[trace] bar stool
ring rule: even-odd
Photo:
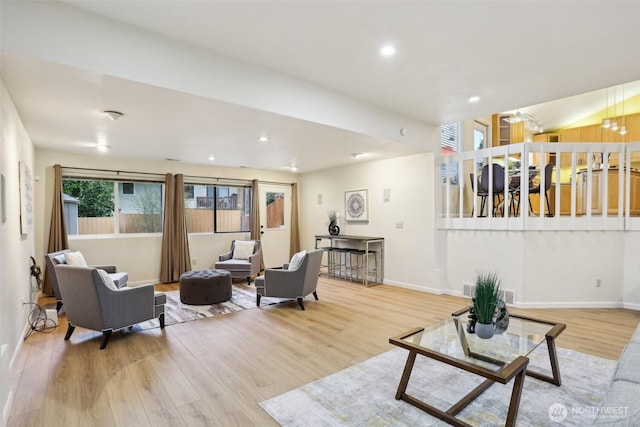
[[[354,271],[356,280],[364,281],[365,277],[369,278],[372,272],[374,274],[374,279],[377,283],[378,278],[377,251],[371,251],[367,252],[360,249],[349,249],[350,261],[350,280],[354,280]],[[366,256],[373,257],[373,268],[371,268],[371,262],[365,259]],[[365,269],[365,264],[368,264],[368,269]]]
[[[342,277],[346,278],[348,269],[347,256],[349,249],[345,248],[331,247],[329,253],[331,255],[331,259],[329,262],[329,277]]]

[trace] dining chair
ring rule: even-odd
[[[501,211],[501,216],[505,214],[503,209],[504,204],[505,174],[504,167],[496,163],[489,165],[485,165],[482,170],[480,185],[481,190],[487,193],[487,198],[489,193],[489,167],[491,165],[493,202],[493,215],[495,216],[499,208]]]
[[[544,174],[544,182],[545,180],[544,196],[545,198],[547,211],[546,216],[550,217],[555,215],[551,211],[550,205],[548,197],[548,192],[551,186],[553,167],[553,163],[549,163],[545,165]],[[530,197],[532,193],[533,194],[541,194],[541,187],[539,182],[536,186],[530,186],[529,193],[529,212],[533,214],[533,211]]]
[[[473,194],[477,187],[477,196],[481,198],[480,214],[478,216],[480,217],[484,216],[484,210],[486,202],[488,196],[488,192],[483,191],[480,184],[480,177],[476,177],[476,175],[471,171],[470,176],[471,187],[470,188]],[[472,203],[472,207],[471,218],[474,214],[475,203]]]

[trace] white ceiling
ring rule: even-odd
[[[222,55],[287,75],[380,107],[434,125],[517,109],[532,114],[547,129],[563,126],[604,108],[604,90],[582,97],[577,95],[640,80],[640,2],[456,1],[330,1],[95,1],[66,1],[65,3]],[[95,144],[102,134],[112,147],[111,155],[174,159],[205,164],[207,154],[215,155],[217,165],[275,169],[294,164],[303,172],[350,163],[350,153],[369,152],[374,159],[417,153],[417,148],[392,141],[174,91],[86,70],[3,51],[1,73],[36,147],[79,151]],[[113,106],[127,115],[114,123],[97,114],[106,97],[111,98]],[[390,41],[399,49],[395,58],[383,59],[377,53],[378,47]],[[625,96],[640,93],[638,85],[625,84]],[[267,128],[272,140],[265,144],[255,138]],[[474,93],[482,97],[478,104],[469,104],[465,99]],[[566,102],[526,107],[568,97]],[[77,141],[85,141],[87,147],[79,147]]]

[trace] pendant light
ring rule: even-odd
[[[626,123],[625,111],[624,106],[625,102],[624,91],[624,85],[622,85],[622,125],[620,128],[619,132],[622,136],[627,134]]]
[[[616,120],[616,88],[614,88],[614,113],[613,120],[611,123],[610,129],[613,131],[617,131],[618,129],[618,124]]]
[[[608,129],[611,125],[610,120],[608,117],[608,87],[606,90],[606,96],[605,113],[605,117],[602,122],[602,128]]]

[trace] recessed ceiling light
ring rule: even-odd
[[[98,144],[96,147],[98,151],[103,153],[108,151],[110,148],[110,146],[102,144]]]
[[[358,159],[364,156],[366,154],[364,153],[352,153],[352,157],[355,159]]]
[[[107,115],[111,120],[115,121],[124,116],[124,114],[118,111],[110,110],[107,110],[103,111],[103,114]]]
[[[216,158],[212,155],[211,154],[208,158],[209,161],[214,161],[215,159]]]
[[[481,98],[477,95],[473,95],[468,97],[468,102],[473,103],[475,103],[479,101],[480,99]]]
[[[291,165],[290,168],[291,171],[293,172],[297,172],[298,170],[298,169],[295,165]]]
[[[258,140],[262,142],[266,142],[270,140],[269,139],[267,136],[262,136],[258,137]]]
[[[380,50],[380,55],[384,57],[390,57],[396,54],[396,47],[390,44],[387,45],[384,45]]]

